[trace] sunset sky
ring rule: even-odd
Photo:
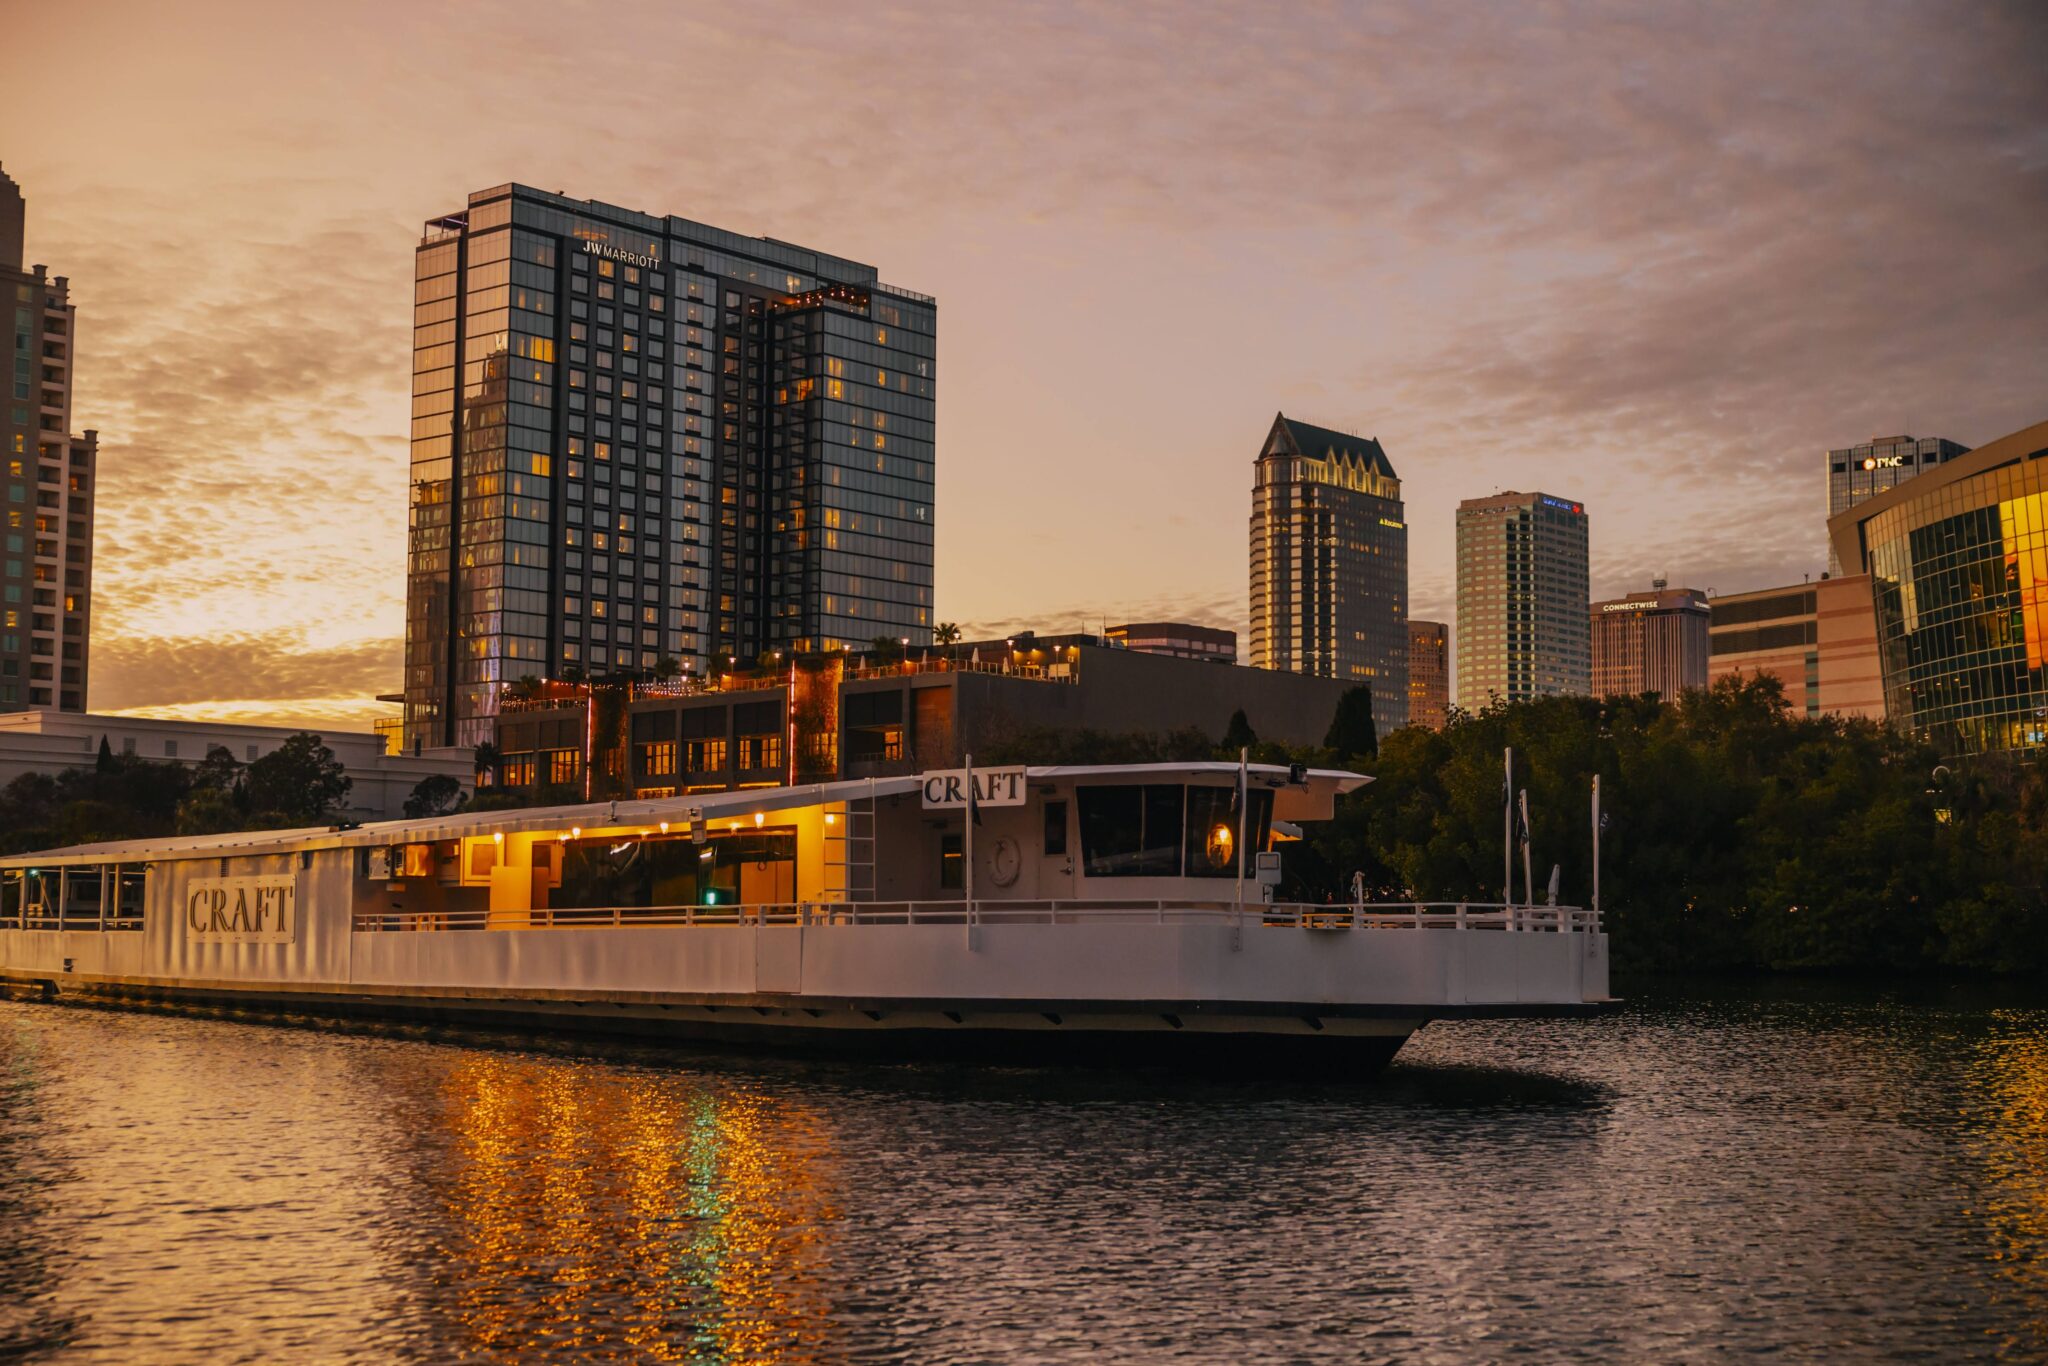
[[[412,254],[422,220],[506,180],[767,235],[877,264],[883,280],[939,297],[937,614],[975,631],[1172,615],[1244,629],[1251,461],[1275,410],[1380,438],[1405,482],[1413,616],[1452,618],[1454,504],[1501,488],[1546,489],[1589,505],[1596,596],[1644,585],[1651,574],[1723,592],[1797,579],[1824,566],[1824,449],[1899,432],[1979,444],[2048,415],[2048,7],[2038,4],[882,5],[77,3],[10,6],[5,41],[24,55],[0,87],[0,161],[29,199],[28,256],[69,277],[81,317],[75,422],[103,440],[90,706],[231,719],[364,724],[400,680]]]

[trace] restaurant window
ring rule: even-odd
[[[1234,787],[1190,787],[1187,794],[1184,852],[1186,874],[1191,877],[1233,877],[1237,876],[1240,828],[1247,858],[1246,871],[1251,872],[1249,853],[1265,847],[1274,797],[1270,790],[1256,789],[1249,793],[1248,811],[1242,821],[1233,803]]]
[[[1180,875],[1182,862],[1184,792],[1180,785],[1151,784],[1082,787],[1078,795],[1085,875],[1092,877],[1172,877]]]

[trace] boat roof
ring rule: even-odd
[[[919,792],[927,775],[919,774],[639,799],[458,812],[445,816],[366,823],[351,827],[325,826],[163,837],[78,845],[0,857],[0,869],[189,858],[247,856],[438,841],[493,834],[552,833],[581,826],[595,830],[685,822],[696,809],[710,822],[762,813]],[[1314,820],[1326,815],[1332,798],[1373,780],[1345,770],[1310,769],[1304,785],[1290,785],[1286,766],[1254,764],[1246,767],[1252,785],[1276,791],[1275,816]],[[1092,780],[1235,779],[1239,764],[1197,761],[1141,764],[1025,766],[1027,781],[1076,783]]]

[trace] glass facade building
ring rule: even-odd
[[[0,171],[0,294],[11,320],[7,401],[0,433],[6,462],[4,556],[0,556],[0,712],[35,708],[84,712],[88,682],[97,432],[71,433],[77,319],[65,276],[50,277],[43,265],[24,265],[25,203],[14,181]]]
[[[1828,517],[1835,517],[1872,497],[1968,451],[1966,446],[1941,438],[1920,439],[1907,435],[1878,438],[1857,446],[1831,450],[1827,453]],[[1844,570],[1830,546],[1829,576],[1840,577]]]
[[[2048,742],[2048,421],[1988,444],[1831,519],[1830,540],[1840,558],[1868,568],[1886,713],[1891,721],[1954,757],[1993,752],[2039,752]]]
[[[1588,611],[1588,517],[1581,503],[1540,493],[1509,492],[1461,502],[1457,510],[1457,695],[1459,707],[1476,713],[1496,698],[1509,703],[1547,696],[1590,693],[1592,684]]]
[[[1382,736],[1408,723],[1407,532],[1399,480],[1379,442],[1277,416],[1257,459],[1250,531],[1250,666],[1346,680],[1371,686],[1375,726]]]
[[[874,267],[767,239],[506,184],[471,195],[464,209],[429,221],[417,251],[404,726],[407,743],[471,745],[491,738],[501,688],[524,677],[644,675],[892,638],[929,642],[932,592],[935,300],[879,282]]]

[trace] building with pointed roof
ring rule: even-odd
[[[1295,672],[1371,686],[1375,725],[1382,736],[1408,722],[1407,529],[1398,476],[1379,441],[1305,423],[1278,414],[1256,459],[1250,534],[1250,665]]]

